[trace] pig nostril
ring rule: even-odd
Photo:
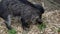
[[[41,19],[37,19],[36,21],[38,24],[42,24],[42,20]]]

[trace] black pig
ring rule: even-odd
[[[12,29],[11,24],[11,18],[9,17],[14,16],[20,16],[21,18],[22,25],[23,29],[28,28],[29,28],[30,24],[34,24],[37,23],[41,24],[42,23],[41,20],[42,15],[44,12],[44,11],[43,7],[36,4],[37,5],[35,5],[31,3],[26,0],[25,1],[23,0],[2,0],[0,3],[0,17],[2,17],[5,21],[6,26],[9,30]]]

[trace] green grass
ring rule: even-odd
[[[58,32],[60,32],[60,28],[59,27]]]
[[[38,24],[38,28],[41,30],[44,30],[46,27],[47,26],[43,23],[39,25]]]
[[[16,30],[14,29],[10,30],[8,30],[8,34],[16,34]]]

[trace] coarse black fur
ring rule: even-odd
[[[11,18],[10,20],[11,15],[14,16],[20,16],[21,17],[22,25],[23,29],[28,28],[29,28],[30,24],[35,24],[35,22],[41,23],[41,17],[44,12],[44,11],[43,7],[36,4],[37,5],[35,5],[31,3],[26,0],[27,1],[23,0],[2,0],[0,3],[0,17],[2,17],[5,21],[6,26],[8,29],[12,29],[11,24]]]
[[[44,10],[42,6],[38,4],[33,4],[27,0],[18,0],[24,3],[25,4],[30,5],[30,6],[35,8],[41,11],[41,14],[45,13],[44,12]]]

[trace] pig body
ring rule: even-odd
[[[30,23],[31,24],[34,24],[34,22],[38,22],[41,23],[41,17],[44,12],[44,10],[42,6],[34,5],[30,3],[27,1],[24,2],[23,0],[2,0],[0,3],[0,17],[2,17],[5,21],[6,26],[8,29],[12,29],[11,24],[11,17],[10,19],[11,15],[13,16],[17,16],[21,17],[21,20],[23,29],[28,28],[29,28]],[[40,7],[40,8],[39,9],[39,7]]]

